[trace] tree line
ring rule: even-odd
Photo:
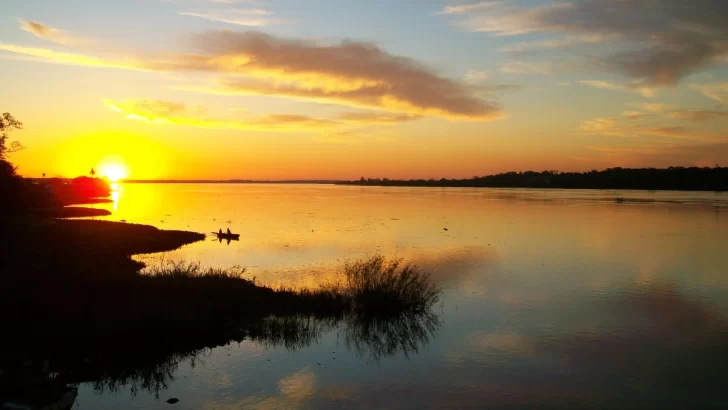
[[[341,184],[371,186],[455,187],[539,188],[580,189],[618,189],[722,191],[728,190],[728,167],[688,167],[672,166],[667,168],[609,168],[601,171],[575,172],[541,171],[509,172],[486,176],[477,176],[467,179],[420,179],[402,180],[383,178],[362,178],[358,180],[341,182]]]

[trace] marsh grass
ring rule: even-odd
[[[343,269],[343,282],[326,283],[317,289],[297,289],[284,287],[273,289],[257,285],[254,278],[246,278],[246,268],[235,266],[226,269],[220,268],[202,268],[199,263],[191,263],[183,261],[170,261],[145,269],[147,279],[152,282],[165,282],[165,286],[174,286],[194,283],[194,287],[201,292],[207,290],[209,296],[227,294],[232,290],[267,290],[268,294],[280,304],[291,306],[306,307],[302,313],[339,314],[354,312],[361,315],[386,315],[404,313],[418,313],[427,312],[438,301],[441,289],[427,274],[410,264],[403,264],[401,259],[389,259],[381,255],[376,255],[369,258],[346,262]],[[240,293],[241,301],[245,300],[245,293]]]
[[[144,272],[148,275],[159,278],[180,279],[188,279],[225,280],[232,281],[239,280],[243,280],[251,284],[255,284],[255,277],[249,279],[243,277],[248,270],[237,265],[227,268],[202,268],[198,262],[175,261],[169,261],[163,262],[159,265],[146,268]]]
[[[433,282],[429,276],[414,265],[408,264],[403,264],[401,259],[388,259],[381,255],[376,255],[366,259],[348,262],[344,266],[346,285],[343,290],[351,300],[353,311],[372,315],[383,314],[396,314],[402,312],[426,312],[438,301],[441,291],[439,284]]]

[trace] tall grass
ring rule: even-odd
[[[346,262],[343,269],[344,282],[323,285],[318,289],[296,289],[282,288],[275,290],[256,285],[255,278],[245,278],[246,269],[235,266],[226,269],[216,268],[202,268],[199,263],[176,262],[172,261],[145,269],[146,277],[151,281],[163,281],[169,284],[194,283],[199,291],[225,290],[226,296],[234,296],[228,291],[250,287],[268,291],[271,297],[270,302],[280,304],[276,307],[294,307],[303,308],[303,313],[331,314],[335,311],[342,314],[347,312],[366,315],[379,315],[426,312],[438,301],[441,290],[438,284],[432,281],[429,276],[410,264],[403,264],[401,259],[388,259],[381,255],[376,255],[366,259]]]
[[[394,314],[402,312],[426,312],[439,300],[441,289],[439,285],[431,280],[429,276],[419,270],[416,266],[409,264],[402,264],[402,259],[388,259],[381,255],[376,255],[370,258],[346,263],[344,269],[347,285],[344,290],[351,299],[354,311],[367,314]]]
[[[182,279],[200,278],[226,280],[243,280],[253,284],[255,283],[255,277],[248,279],[243,277],[247,271],[246,269],[236,265],[229,268],[202,268],[199,262],[168,261],[159,265],[146,268],[145,273],[152,276],[161,278]]]

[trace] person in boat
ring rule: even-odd
[[[231,235],[231,232],[229,228],[227,228],[227,233],[226,231],[227,235]]]
[[[222,229],[220,227],[218,234],[219,235],[223,235]]]

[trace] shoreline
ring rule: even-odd
[[[154,268],[152,274],[142,274],[143,263],[132,259],[133,255],[169,251],[205,239],[205,234],[185,231],[161,230],[153,226],[88,219],[30,219],[15,224],[0,234],[10,245],[0,249],[0,269],[5,273],[0,291],[0,327],[16,337],[0,339],[0,365],[20,357],[44,355],[63,357],[73,352],[94,352],[102,345],[106,349],[154,350],[173,351],[180,346],[203,345],[208,341],[234,340],[244,330],[268,317],[309,316],[336,319],[352,314],[371,318],[425,312],[437,299],[440,290],[413,267],[393,265],[395,275],[407,275],[425,286],[408,289],[407,299],[401,299],[402,289],[370,289],[333,286],[312,290],[274,289],[256,284],[243,269],[202,268],[198,265],[180,263]],[[390,262],[381,257],[352,264],[358,275],[381,275]]]

